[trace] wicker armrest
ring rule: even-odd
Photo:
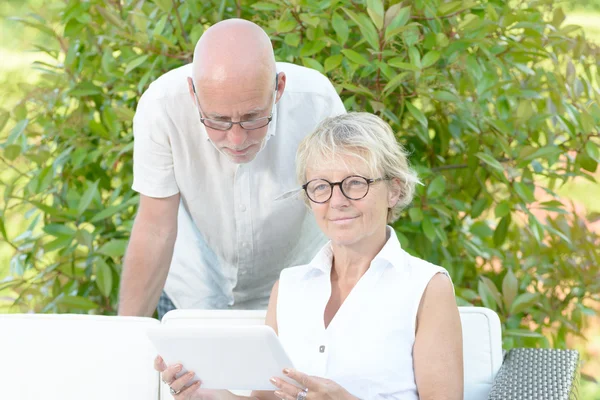
[[[577,399],[579,384],[579,353],[574,350],[519,348],[508,352],[493,385],[488,400],[566,400]]]

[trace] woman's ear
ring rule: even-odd
[[[388,189],[389,187],[388,194],[388,207],[393,208],[397,204],[401,197],[403,193],[402,186],[403,188],[402,181],[398,178],[392,178],[389,182]]]

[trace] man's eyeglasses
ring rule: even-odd
[[[356,175],[346,177],[346,178],[341,181],[337,182],[330,182],[324,179],[315,179],[308,182],[302,186],[310,200],[318,204],[326,203],[332,197],[334,186],[339,186],[342,194],[350,200],[359,200],[365,197],[368,193],[370,185],[375,182],[390,179],[383,177],[384,178],[371,179]]]
[[[200,108],[199,102],[193,81],[192,86],[196,103],[200,117],[200,121],[207,127],[215,130],[226,131],[230,130],[234,124],[238,124],[242,128],[246,130],[254,130],[262,128],[268,125],[273,120],[273,110],[277,96],[278,86],[278,74],[276,74],[275,81],[275,91],[271,110],[271,114],[267,117],[263,117],[255,119],[244,121],[235,122],[231,121],[216,120],[202,117],[202,113]]]

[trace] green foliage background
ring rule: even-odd
[[[132,190],[132,119],[139,96],[152,80],[168,70],[189,62],[195,42],[210,24],[229,17],[249,18],[265,28],[272,38],[278,59],[314,68],[330,76],[348,109],[376,112],[392,124],[424,182],[415,201],[395,227],[407,251],[447,268],[453,277],[460,305],[481,305],[497,310],[504,326],[504,346],[566,346],[567,334],[580,335],[584,317],[595,313],[590,306],[600,301],[599,238],[559,193],[561,185],[578,180],[593,181],[600,157],[600,101],[599,48],[587,42],[581,29],[563,24],[564,12],[550,0],[426,0],[404,1],[278,0],[259,2],[245,0],[175,1],[168,0],[57,1],[42,14],[30,14],[20,22],[39,31],[45,39],[35,43],[39,80],[19,86],[27,95],[0,112],[0,189],[0,239],[13,249],[9,276],[0,283],[0,292],[13,299],[10,311],[115,313],[121,264],[138,201]],[[28,223],[17,232],[6,224],[15,213],[24,214]]]

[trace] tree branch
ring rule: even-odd
[[[181,18],[176,1],[177,0],[172,0],[172,5],[173,5],[180,29],[184,38],[187,43],[190,43],[190,40],[184,28]]]
[[[468,10],[470,10],[470,8],[466,8],[443,16],[430,17],[418,16],[411,16],[411,19],[420,20],[430,20],[443,19],[450,18],[464,12]]]
[[[470,167],[469,166],[468,164],[455,164],[453,165],[446,165],[432,168],[431,171],[436,172],[447,170],[465,169]],[[500,158],[502,159],[497,159],[498,162],[503,163],[507,162],[514,161],[514,159],[508,158]],[[487,165],[483,162],[479,162],[479,166],[483,166]]]

